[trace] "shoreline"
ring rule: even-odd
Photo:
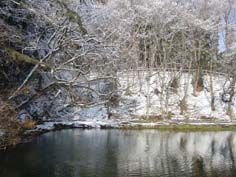
[[[37,135],[52,131],[54,131],[66,129],[115,129],[134,130],[138,130],[153,129],[163,131],[163,130],[170,131],[226,131],[236,131],[236,121],[192,121],[194,120],[188,121],[167,121],[151,122],[147,122],[135,120],[129,121],[102,121],[99,120],[95,121],[67,121],[59,122],[61,121],[51,122],[44,122],[43,124],[37,125],[35,129],[31,130],[27,130],[24,134],[25,135]]]
[[[146,130],[150,130],[150,129],[159,131],[190,132],[198,132],[221,131],[236,131],[236,120],[234,121],[220,120],[222,121],[210,121],[188,120],[168,120],[155,122],[151,122],[136,120],[125,121],[117,120],[116,121],[112,120],[95,120],[91,121],[78,120],[74,121],[55,121],[45,122],[36,126],[36,128],[30,130],[26,130],[18,136],[21,139],[19,143],[13,144],[8,145],[3,148],[0,148],[0,151],[10,149],[19,144],[30,142],[34,137],[50,132],[63,130],[68,129],[82,129],[87,130],[91,129],[106,130],[135,130],[139,131]]]

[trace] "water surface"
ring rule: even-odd
[[[174,132],[151,130],[144,130],[140,131],[132,130],[85,130],[73,129],[47,133],[36,138],[30,143],[20,145],[11,150],[0,153],[0,177],[108,177],[145,176],[149,177],[164,176],[175,176],[179,177],[186,176],[197,176],[202,177],[207,176],[211,177],[222,176],[236,176],[236,132],[194,132],[190,133],[186,132]]]

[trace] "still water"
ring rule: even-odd
[[[132,130],[83,130],[75,129],[73,130],[65,130],[56,132],[52,132],[39,136],[29,143],[16,146],[15,148],[4,152],[0,152],[0,177],[112,177],[145,176],[149,177],[168,176],[175,176],[179,177],[188,176],[197,176],[201,177],[208,176],[219,176],[225,177],[236,176],[236,132],[172,132],[152,130],[144,130],[140,131]]]

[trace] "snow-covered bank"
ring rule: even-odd
[[[227,78],[222,75],[216,75],[211,78],[209,74],[205,73],[204,78],[204,87],[202,91],[198,92],[194,95],[193,87],[191,83],[192,75],[185,72],[179,73],[176,71],[171,72],[167,71],[154,70],[150,72],[143,70],[138,70],[134,71],[118,72],[118,96],[116,105],[103,104],[87,107],[68,107],[68,110],[58,111],[64,105],[63,99],[70,99],[62,93],[60,93],[62,96],[55,99],[53,103],[56,107],[51,111],[57,112],[58,117],[52,118],[52,122],[67,122],[64,124],[73,124],[72,127],[79,127],[83,125],[94,127],[98,127],[105,124],[107,127],[111,124],[114,126],[123,122],[133,122],[137,120],[140,121],[150,122],[150,125],[162,122],[184,122],[188,121],[205,122],[226,122],[230,124],[234,121],[236,110],[236,100],[234,97],[232,104],[232,112],[231,116],[228,115],[227,110],[229,103],[222,100],[223,97],[228,95],[223,95],[225,87],[227,87],[228,82]],[[103,83],[96,83],[90,86],[94,89],[109,87],[110,86]],[[171,87],[170,84],[174,77],[178,77],[178,82],[176,88]],[[181,109],[181,101],[185,98],[185,107],[183,112]],[[215,110],[212,110],[211,103],[212,96],[214,96],[214,104]],[[99,101],[99,97],[95,95],[91,95],[95,101]],[[49,123],[44,123],[49,127],[54,127]],[[213,87],[211,91],[210,84],[211,79]],[[35,105],[31,106],[32,110],[35,110]],[[37,103],[43,104],[44,102],[37,101]],[[36,110],[40,109],[42,107],[38,106]],[[46,109],[48,113],[50,110]],[[42,119],[47,121],[49,119]],[[41,100],[44,98],[38,98]]]
[[[156,129],[163,130],[161,129],[172,130],[226,130],[236,130],[236,121],[194,121],[194,120],[186,122],[187,121],[176,121],[172,120],[156,122],[144,122],[139,120],[125,121],[104,120],[104,121],[97,120],[97,121],[93,120],[95,121],[75,121],[53,122],[44,122],[43,124],[37,125],[37,126],[34,130],[30,130],[25,133],[28,134],[35,134],[56,130],[58,130],[70,128],[76,128],[89,129],[93,128],[98,129],[107,129],[111,128],[122,129]]]
[[[180,120],[187,119],[194,120],[204,118],[212,118],[220,120],[227,120],[235,118],[236,102],[236,98],[233,99],[232,108],[232,112],[231,117],[227,114],[228,102],[224,102],[222,99],[225,87],[227,86],[228,82],[227,78],[221,75],[216,75],[213,77],[206,73],[204,76],[204,87],[202,91],[198,92],[194,95],[193,87],[191,83],[192,78],[192,74],[185,73],[171,72],[153,71],[149,73],[146,71],[142,70],[133,72],[120,73],[119,77],[120,79],[120,86],[124,91],[122,94],[122,98],[134,100],[135,106],[132,111],[134,115],[139,116],[157,116],[167,114],[169,119]],[[185,96],[186,102],[186,107],[184,111],[185,112],[181,112],[181,102]],[[176,76],[178,78],[178,82],[176,88],[171,87],[171,83]],[[214,95],[214,104],[215,110],[212,110],[211,103],[211,99]],[[210,86],[211,78],[213,87],[211,92]]]
[[[180,73],[176,71],[170,72],[157,70],[151,71],[139,70],[137,71],[125,71],[118,73],[119,82],[119,86],[118,88],[120,96],[118,105],[109,109],[111,119],[118,119],[121,121],[136,119],[142,117],[150,117],[165,120],[181,121],[186,120],[209,120],[209,119],[217,121],[217,120],[228,121],[236,118],[236,99],[234,98],[232,102],[231,115],[227,113],[229,103],[223,100],[223,97],[227,97],[227,94],[223,94],[229,82],[225,76],[221,75],[218,75],[212,76],[206,72],[203,78],[204,80],[204,87],[202,91],[197,92],[194,94],[193,86],[191,82],[193,75],[186,73]],[[78,119],[93,120],[105,120],[108,116],[106,107],[103,105],[87,108],[82,108],[75,117]],[[178,79],[176,88],[171,87],[171,83],[175,77]],[[181,110],[181,103],[185,97],[185,103],[184,110]],[[214,111],[212,108],[212,97],[214,97]],[[154,121],[151,118],[150,121]]]

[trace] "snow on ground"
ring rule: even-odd
[[[135,106],[132,112],[132,115],[139,116],[146,116],[147,114],[151,116],[163,115],[169,113],[170,117],[167,118],[180,120],[183,119],[188,119],[190,120],[204,118],[215,118],[221,120],[230,120],[230,118],[227,114],[228,103],[224,103],[221,98],[223,92],[223,88],[226,78],[222,76],[213,77],[213,93],[215,97],[215,111],[212,111],[211,106],[210,78],[209,74],[204,76],[204,84],[205,88],[201,92],[197,92],[197,94],[193,96],[193,87],[191,83],[192,75],[184,73],[180,76],[179,82],[179,86],[176,91],[170,87],[170,80],[179,73],[175,72],[169,72],[155,71],[149,72],[140,70],[135,72],[131,71],[120,73],[119,74],[120,89],[123,89],[122,96],[123,99],[131,99],[135,101]],[[184,96],[186,92],[187,111],[180,115],[180,102]],[[235,116],[236,104],[236,100],[234,99],[232,110],[233,110],[233,119]],[[148,98],[150,96],[150,106],[147,108]],[[150,88],[148,88],[148,83],[150,83]]]
[[[180,75],[176,72],[165,72],[157,70],[148,72],[143,70],[137,71],[130,71],[118,73],[119,82],[118,87],[120,97],[118,106],[108,108],[111,114],[109,118],[108,113],[108,109],[104,104],[86,108],[76,108],[75,112],[70,114],[69,118],[64,117],[60,119],[56,119],[56,121],[60,121],[59,124],[73,124],[74,127],[82,125],[97,127],[101,126],[103,124],[115,126],[123,121],[131,122],[135,125],[134,121],[140,120],[141,117],[149,116],[163,118],[159,121],[165,122],[172,121],[182,122],[180,121],[197,121],[196,125],[200,122],[207,122],[211,121],[215,122],[219,121],[230,122],[235,118],[236,100],[234,99],[232,108],[233,112],[231,119],[227,114],[228,103],[223,102],[221,98],[222,97],[223,89],[226,79],[224,76],[218,75],[217,77],[213,77],[213,93],[215,97],[215,111],[212,111],[211,106],[210,77],[209,75],[205,74],[204,79],[204,84],[205,88],[194,96],[193,93],[193,87],[191,83],[192,78],[192,74],[183,73]],[[170,82],[174,76],[179,76],[179,86],[176,90],[170,87]],[[183,98],[186,92],[186,98],[187,108],[184,113],[181,114],[180,103]],[[54,123],[45,123],[45,125],[40,125],[39,130],[40,128],[47,129],[51,129],[54,127]],[[150,98],[150,105],[148,106],[148,98]],[[156,122],[153,120],[148,120],[151,122]],[[150,123],[146,126],[152,126]],[[150,87],[148,87],[148,83],[150,83]]]

